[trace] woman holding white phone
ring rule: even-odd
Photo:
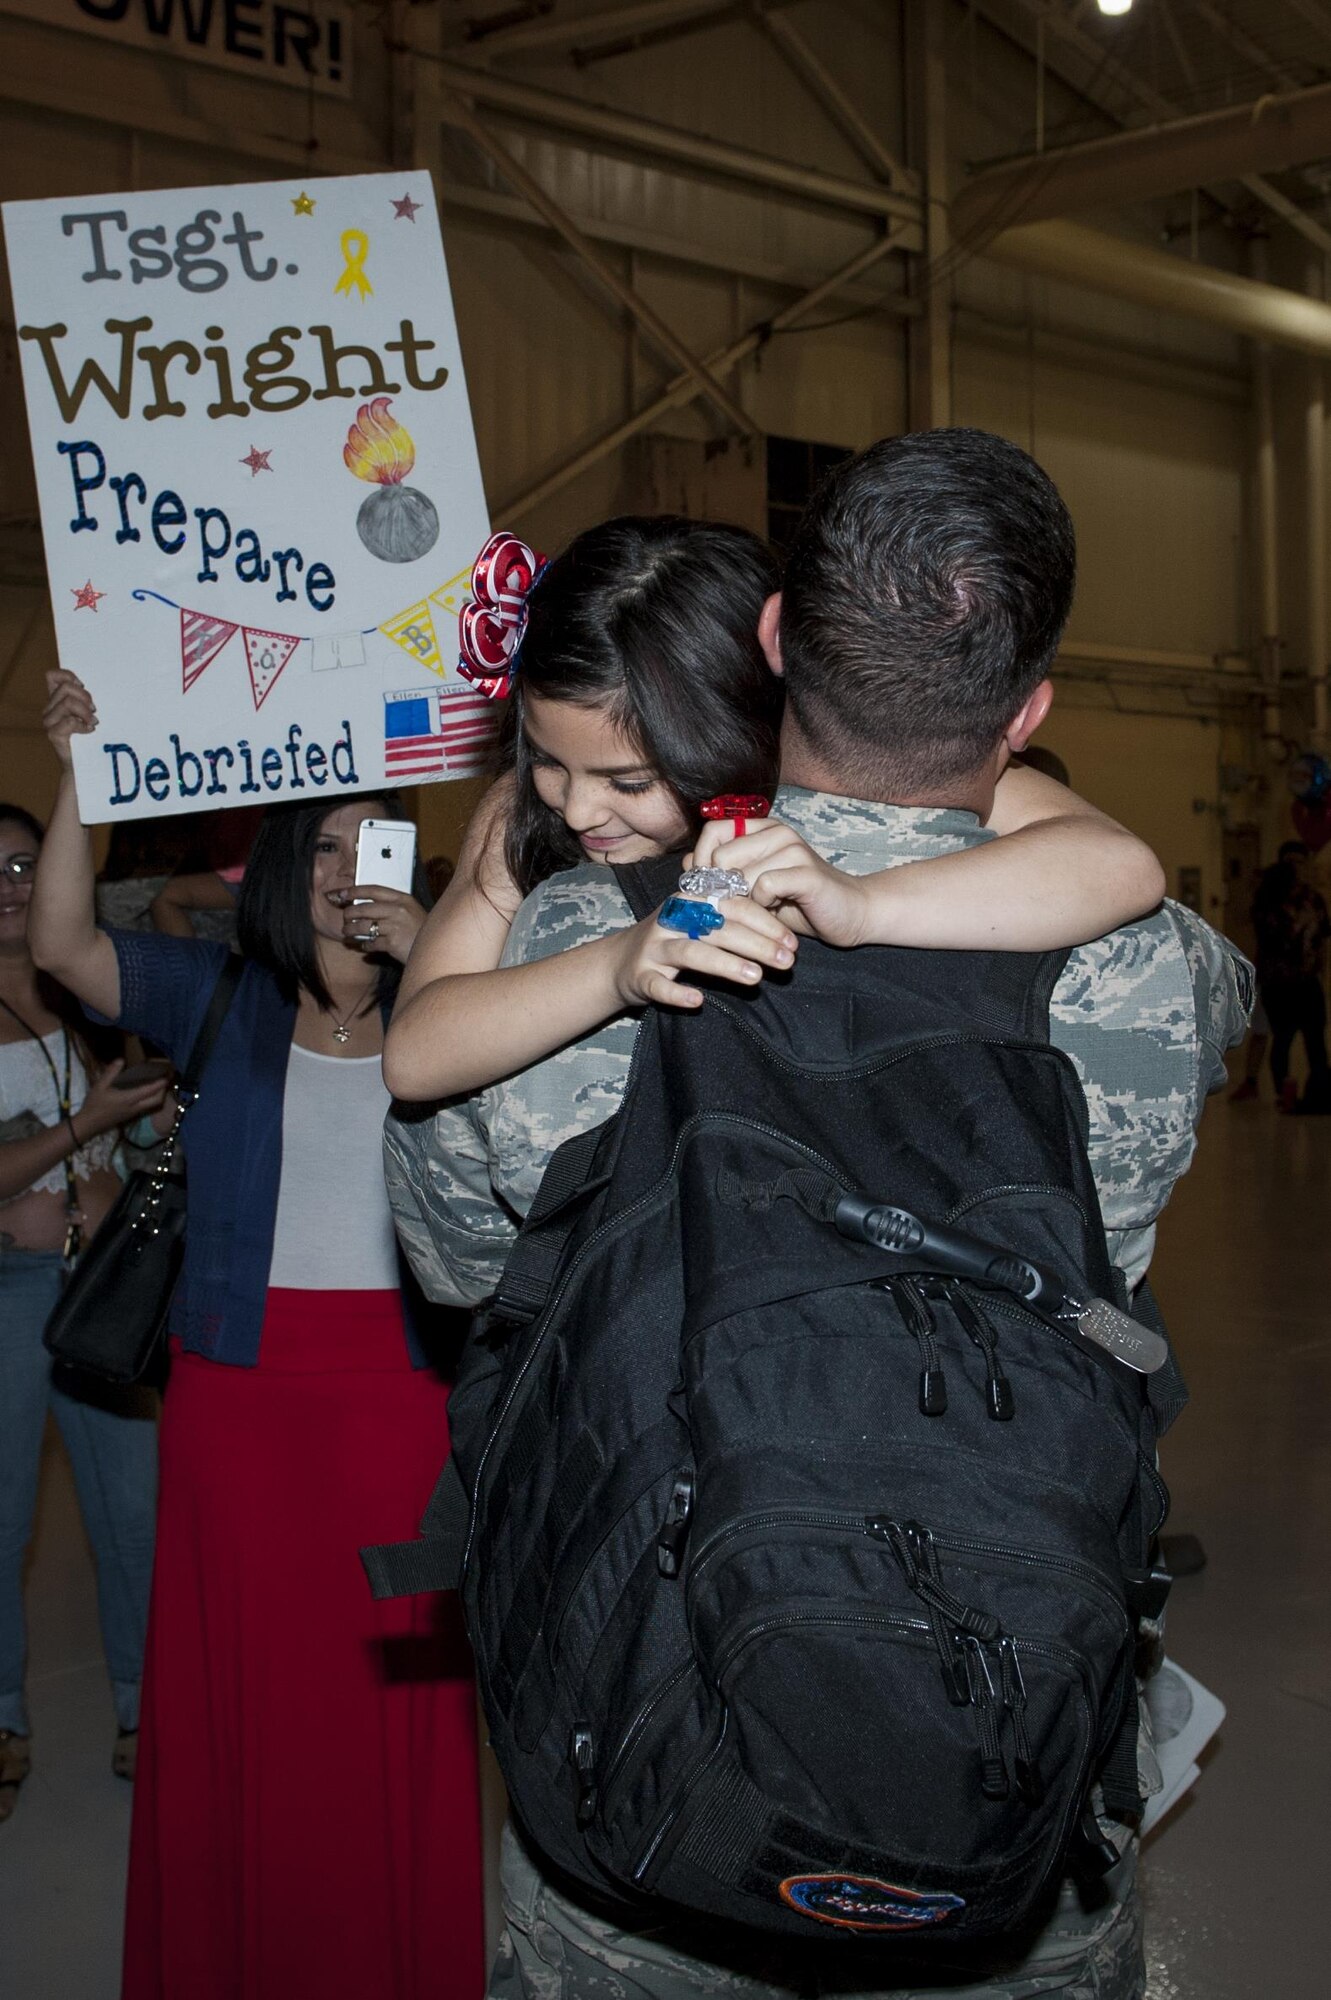
[[[426,1312],[405,1295],[381,1168],[383,1031],[402,965],[426,911],[408,888],[355,881],[358,834],[367,818],[400,821],[392,796],[274,806],[261,823],[238,900],[238,934],[246,965],[182,1133],[190,1183],[186,1259],[170,1316],[173,1361],[162,1421],[160,1507],[127,1913],[124,2000],[367,2000],[427,2000],[448,1965],[450,1993],[467,2000],[483,1987],[474,1697],[462,1629],[434,1599],[374,1605],[359,1564],[358,1546],[411,1535],[429,1497],[446,1433],[447,1384],[426,1364]],[[154,1041],[182,1064],[211,997],[226,949],[200,940],[99,930],[94,923],[90,842],[76,815],[69,737],[97,726],[89,694],[71,673],[50,674],[46,731],[65,770],[31,904],[33,956],[95,1012]]]

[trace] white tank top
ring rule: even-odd
[[[0,1044],[0,1124],[28,1110],[49,1127],[61,1124],[60,1094],[41,1049],[45,1046],[61,1086],[64,1082],[65,1044],[64,1031],[58,1028],[42,1038]],[[81,1180],[110,1165],[119,1136],[116,1130],[93,1137],[73,1155],[74,1172]],[[70,1041],[70,1102],[75,1116],[87,1096],[88,1079],[76,1046]],[[62,1161],[21,1192],[65,1193],[64,1165]]]
[[[349,1059],[325,1056],[293,1044],[286,1077],[282,1133],[282,1164],[269,1285],[304,1290],[397,1290],[399,1282],[395,1234],[383,1175],[382,1129],[390,1103],[379,1056]]]

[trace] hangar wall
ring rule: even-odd
[[[955,253],[924,275],[947,315],[951,420],[995,429],[1033,450],[1061,484],[1079,526],[1082,578],[1048,741],[1067,755],[1079,786],[1156,841],[1174,887],[1197,869],[1205,914],[1223,917],[1226,822],[1259,825],[1268,846],[1285,810],[1279,770],[1262,747],[1251,687],[1261,635],[1253,597],[1250,356],[1233,335]],[[460,130],[438,120],[449,100],[436,57],[485,53],[456,41],[474,6],[355,10],[355,89],[344,102],[79,33],[67,24],[79,0],[49,0],[49,25],[7,15],[0,0],[0,196],[9,199],[427,164],[435,175],[487,490],[493,506],[521,496],[656,395],[677,371]],[[866,217],[639,157],[499,114],[486,114],[503,145],[590,234],[597,250],[704,355],[771,317],[872,239]],[[574,64],[565,47],[496,53],[489,72],[847,179],[864,179],[865,164],[766,33],[728,9],[713,26]],[[1030,54],[997,9],[936,0],[809,0],[781,9],[897,161],[919,158],[910,37],[933,8],[946,76],[946,132],[953,183],[976,163],[1029,149],[1037,110]],[[919,261],[895,254],[725,376],[760,436],[726,447],[760,508],[763,433],[855,448],[909,424],[909,326],[921,307]],[[0,377],[0,733],[5,791],[42,811],[53,779],[38,727],[44,669],[54,658],[6,282]],[[1307,631],[1300,477],[1306,364],[1294,355],[1276,360],[1282,519],[1282,631],[1303,660],[1327,641]],[[548,548],[607,512],[644,503],[643,450],[625,447],[503,521]],[[427,851],[454,851],[474,786],[427,787],[419,798]],[[704,450],[724,429],[700,402],[679,402],[650,428],[697,454],[690,495],[702,491]],[[1089,112],[1051,71],[1039,110],[1051,130]],[[1177,202],[1096,219],[1149,241]],[[1200,246],[1217,263],[1242,254],[1218,232]]]

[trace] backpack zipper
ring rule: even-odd
[[[957,1280],[942,1280],[939,1290],[949,1303],[965,1331],[984,1356],[987,1373],[986,1409],[990,1418],[999,1421],[1010,1421],[1015,1413],[1015,1403],[1010,1383],[998,1357],[996,1332],[981,1308]]]
[[[997,1801],[1006,1799],[1010,1793],[1010,1784],[1001,1739],[1001,1712],[984,1648],[978,1638],[968,1636],[963,1642],[962,1649],[971,1706],[976,1718],[979,1740],[981,1771],[981,1789],[987,1798]]]
[[[1014,1640],[1010,1637],[1003,1637],[999,1649],[1004,1703],[1011,1717],[1016,1755],[1016,1772],[1018,1788],[1028,1804],[1038,1807],[1045,1795],[1044,1780],[1033,1755],[1025,1723],[1026,1691]]]
[[[887,1539],[874,1533],[865,1514],[812,1509],[774,1508],[733,1521],[717,1531],[701,1545],[689,1571],[690,1592],[696,1587],[703,1572],[726,1542],[769,1527],[806,1526]],[[1124,1607],[1107,1578],[1092,1565],[1070,1556],[1065,1557],[1041,1550],[1026,1550],[977,1538],[957,1537],[940,1530],[931,1532],[935,1547],[960,1554],[993,1557],[1007,1562],[1073,1575],[1098,1593],[1122,1618],[1126,1618]]]
[[[966,1646],[967,1639],[991,1641],[1000,1637],[1001,1623],[994,1615],[964,1603],[944,1586],[931,1533],[915,1521],[900,1522],[871,1514],[864,1519],[869,1534],[890,1546],[910,1590],[925,1605],[948,1699],[954,1706],[977,1705],[979,1700]]]
[[[988,1189],[981,1193],[964,1199],[947,1212],[943,1219],[946,1224],[953,1224],[976,1207],[1009,1194],[1033,1195],[1060,1198],[1074,1207],[1088,1230],[1092,1227],[1086,1208],[1078,1196],[1068,1189],[1052,1183],[1007,1183]]]
[[[605,1772],[600,1791],[604,1816],[609,1818],[611,1801],[615,1786],[628,1759],[639,1742],[653,1715],[678,1684],[696,1665],[691,1653],[659,1679],[645,1698],[624,1733]]]
[[[676,1788],[674,1801],[657,1823],[647,1847],[633,1869],[633,1880],[640,1883],[664,1839],[679,1817],[690,1794],[720,1753],[727,1733],[729,1716],[723,1703],[720,1725],[713,1742],[700,1757],[696,1758]]]
[[[921,1414],[932,1417],[946,1413],[948,1399],[945,1379],[936,1342],[936,1322],[924,1290],[912,1278],[892,1276],[870,1282],[869,1289],[885,1291],[892,1297],[906,1325],[914,1335],[920,1350],[921,1362],[918,1397]]]

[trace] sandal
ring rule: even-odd
[[[136,1773],[139,1731],[136,1727],[132,1730],[119,1730],[113,1751],[112,1768],[114,1774],[130,1782],[134,1780]]]
[[[29,1774],[31,1766],[30,1738],[7,1730],[0,1730],[0,1824],[12,1815],[17,1801],[18,1789]]]

